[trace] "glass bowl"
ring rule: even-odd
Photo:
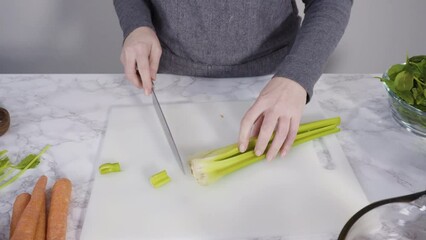
[[[384,82],[385,89],[387,90],[389,97],[389,103],[391,111],[393,117],[398,123],[409,131],[422,137],[426,137],[426,112],[419,109],[411,105],[410,105],[400,98],[388,88]]]

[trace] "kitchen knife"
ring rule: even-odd
[[[157,115],[161,123],[161,125],[171,148],[174,156],[183,173],[185,174],[185,168],[183,164],[180,156],[175,142],[172,136],[171,132],[164,115],[155,92],[154,88],[153,86],[152,93],[152,98],[154,107],[157,113]]]

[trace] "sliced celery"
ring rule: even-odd
[[[102,175],[114,172],[120,172],[121,170],[120,164],[117,162],[115,163],[105,163],[99,166],[99,171]]]
[[[166,170],[164,170],[155,174],[150,177],[150,181],[151,185],[155,188],[158,188],[166,184],[171,181],[171,179],[168,175]]]

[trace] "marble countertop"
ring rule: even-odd
[[[8,109],[11,115],[11,127],[8,133],[0,138],[0,149],[8,149],[13,160],[33,152],[37,152],[47,144],[51,144],[52,148],[44,155],[42,163],[36,169],[28,171],[14,184],[0,191],[0,239],[7,239],[9,222],[13,202],[16,195],[22,192],[30,192],[37,178],[43,174],[49,177],[48,187],[51,187],[57,178],[66,177],[72,180],[74,186],[68,228],[67,239],[78,239],[84,220],[85,212],[89,199],[97,153],[105,130],[108,111],[112,105],[128,105],[151,104],[151,97],[144,96],[142,91],[131,86],[122,75],[80,75],[0,75],[0,106]],[[342,131],[337,137],[365,192],[370,201],[421,191],[426,188],[426,138],[419,137],[405,130],[394,121],[388,108],[387,95],[381,83],[371,75],[326,75],[322,76],[315,88],[314,99],[319,102],[326,115],[333,116],[338,115],[342,117]],[[158,97],[161,103],[195,101],[218,101],[254,99],[270,77],[263,77],[232,79],[209,79],[167,75],[160,75],[156,83]]]

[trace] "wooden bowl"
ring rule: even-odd
[[[6,109],[2,108],[0,108],[0,136],[4,135],[8,130],[10,126],[10,117],[9,113]]]

